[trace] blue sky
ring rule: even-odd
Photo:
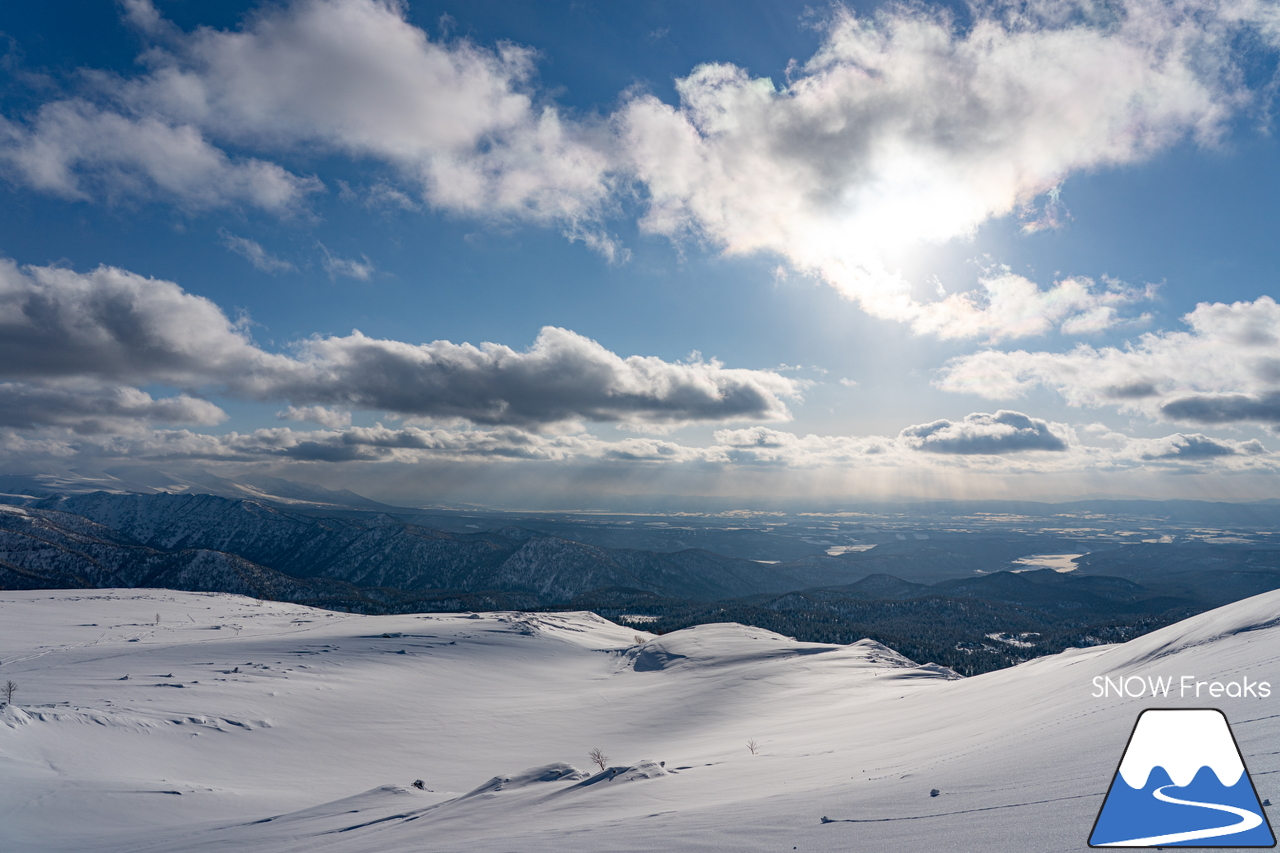
[[[275,4],[125,1],[30,4],[0,10],[4,52],[0,93],[0,469],[11,472],[144,468],[283,475],[398,501],[606,507],[618,497],[713,495],[738,498],[1015,497],[1101,493],[1240,499],[1275,497],[1280,435],[1280,310],[1274,303],[1280,168],[1273,116],[1280,9],[1266,1],[813,6],[785,3],[395,3],[376,0],[299,0]]]

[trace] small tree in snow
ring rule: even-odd
[[[757,754],[759,746],[758,742],[754,739],[749,739],[747,742],[747,747],[752,755]]]
[[[592,749],[589,753],[589,759],[598,765],[601,771],[605,770],[608,758],[599,747]]]
[[[11,680],[8,680],[3,688],[3,692],[6,704],[12,704],[14,695],[17,689],[17,684]]]

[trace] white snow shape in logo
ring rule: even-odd
[[[1141,716],[1119,769],[1126,784],[1135,789],[1144,788],[1151,772],[1157,765],[1164,768],[1175,786],[1182,787],[1190,784],[1201,767],[1208,766],[1215,774],[1222,785],[1229,787],[1236,783],[1245,770],[1224,716],[1214,709],[1181,709],[1174,712],[1147,712]]]

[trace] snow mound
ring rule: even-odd
[[[0,711],[0,724],[13,728],[30,723],[33,719],[23,709],[15,705],[7,704]]]
[[[518,791],[539,786],[543,783],[570,782],[578,783],[568,788],[555,790],[554,794],[584,789],[601,784],[622,783],[663,777],[670,775],[658,761],[643,760],[631,765],[609,767],[595,774],[576,768],[569,764],[561,762],[535,767],[507,776],[496,776],[451,803],[506,791]],[[441,803],[444,807],[450,803]]]
[[[610,767],[582,781],[569,790],[579,790],[602,783],[628,782],[658,778],[669,775],[663,766],[659,762],[644,760],[632,765],[626,766]]]
[[[620,649],[634,645],[637,637],[647,639],[655,636],[645,631],[617,625],[590,611],[570,611],[561,613],[505,613],[496,615],[496,620],[509,624],[520,633],[541,635],[551,637],[590,649]]]
[[[720,623],[696,626],[667,634],[627,650],[626,659],[631,670],[642,673],[672,670],[701,670],[757,666],[762,664],[787,662],[819,655],[871,670],[890,679],[960,679],[960,675],[946,667],[931,663],[920,665],[878,642],[866,639],[847,645],[839,645],[801,642],[766,630],[734,623]]]
[[[589,779],[591,775],[568,764],[560,762],[531,768],[508,776],[496,776],[458,799],[463,800],[488,794],[494,794],[506,790],[518,790],[542,783],[551,782],[578,781]]]
[[[255,821],[251,825],[258,826],[271,824],[273,829],[293,824],[310,825],[312,831],[351,831],[353,815],[358,822],[377,822],[381,817],[378,811],[390,809],[403,811],[406,804],[421,799],[421,793],[409,787],[392,785],[383,785],[361,793],[300,810]],[[335,827],[327,827],[322,825],[327,821],[338,821]],[[397,818],[405,816],[397,814]]]
[[[719,623],[695,626],[670,633],[628,651],[627,655],[633,670],[643,672],[667,670],[674,667],[691,668],[726,667],[837,651],[847,647],[827,644],[805,643],[765,630],[736,623]]]
[[[920,665],[911,664],[899,671],[893,673],[889,678],[904,680],[931,679],[957,680],[963,678],[963,676],[946,666],[934,663],[928,663]]]
[[[131,730],[136,732],[173,727],[185,727],[189,730],[204,729],[220,732],[251,731],[261,728],[271,729],[273,725],[268,719],[241,719],[203,714],[178,715],[144,711],[107,711],[89,708],[54,707],[42,706],[21,708],[11,705],[0,710],[0,724],[13,728],[20,725],[41,723],[67,725],[84,725]]]

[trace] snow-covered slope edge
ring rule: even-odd
[[[49,851],[770,850],[1081,850],[1135,718],[1142,707],[1219,706],[1229,717],[1262,797],[1276,797],[1277,699],[1144,698],[1095,698],[1094,676],[1278,681],[1280,592],[1239,602],[1125,644],[1072,652],[960,681],[866,641],[846,647],[799,643],[741,625],[702,626],[654,639],[586,614],[359,617],[225,596],[131,590],[93,593],[4,593],[0,600],[0,678],[19,682],[18,704],[0,719],[0,848]],[[608,755],[603,773],[587,757],[596,746]]]

